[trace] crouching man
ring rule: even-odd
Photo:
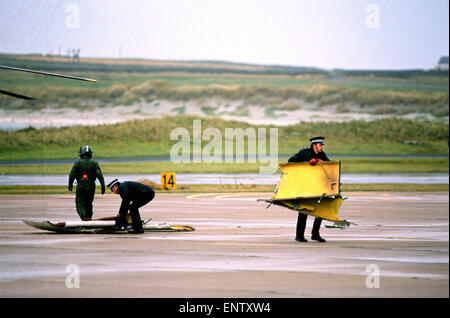
[[[139,234],[144,233],[141,218],[139,212],[139,208],[150,202],[154,198],[155,194],[154,190],[151,187],[141,183],[131,181],[119,182],[117,178],[108,184],[108,186],[114,194],[119,194],[122,200],[116,224],[117,227],[127,227],[126,217],[129,210],[132,221],[132,229],[129,233]]]

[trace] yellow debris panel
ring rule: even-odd
[[[263,201],[288,208],[303,213],[330,221],[335,223],[335,226],[342,229],[348,227],[351,223],[338,217],[339,209],[344,199],[340,193],[340,161],[330,161],[326,162],[320,162],[313,166],[308,163],[289,163],[280,165],[282,173],[281,179],[278,183],[272,198]]]
[[[338,195],[340,191],[340,161],[328,161],[326,162],[321,162],[314,166],[312,166],[308,163],[289,163],[281,165],[282,176],[275,190],[274,197],[271,199],[282,199],[303,198],[320,197],[323,195],[333,196],[334,195]]]
[[[317,198],[304,199],[284,201],[278,201],[277,204],[283,205],[287,207],[309,215],[335,222],[345,222],[338,217],[338,212],[343,200],[343,199],[339,197],[337,198],[323,198],[319,203]]]
[[[177,231],[193,231],[196,229],[192,227],[191,226],[179,225],[172,225],[171,228],[172,230]]]

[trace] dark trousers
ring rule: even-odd
[[[299,212],[298,215],[297,225],[296,230],[296,237],[304,237],[304,234],[306,226],[307,217],[308,215]],[[322,221],[322,219],[316,217],[314,221],[313,227],[312,230],[312,235],[318,235]]]
[[[78,214],[82,220],[85,219],[91,219],[93,215],[93,203],[95,192],[95,186],[92,190],[91,188],[86,189],[79,186],[77,186],[76,193],[75,204],[76,202],[76,209]]]
[[[142,223],[139,211],[139,208],[145,205],[151,201],[154,197],[156,192],[152,191],[147,191],[149,192],[142,192],[135,200],[131,202],[130,207],[130,214],[132,221],[132,226],[134,230],[138,230],[142,229]]]

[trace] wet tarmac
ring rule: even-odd
[[[314,219],[308,218],[307,231],[309,242],[301,243],[294,241],[297,213],[274,205],[267,209],[267,204],[255,199],[268,197],[271,193],[238,193],[158,194],[152,202],[141,209],[142,218],[153,218],[152,222],[169,222],[194,226],[195,232],[128,234],[59,234],[40,231],[23,224],[22,219],[60,221],[77,219],[73,195],[0,195],[0,297],[271,297],[449,297],[449,196],[448,192],[406,193],[343,193],[349,199],[344,201],[339,216],[357,224],[345,230],[326,228],[327,220],[322,223],[321,235],[328,240],[325,244],[311,241],[309,233]],[[118,195],[97,195],[94,204],[94,216],[99,217],[116,215],[120,202]]]

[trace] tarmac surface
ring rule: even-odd
[[[140,210],[142,218],[153,218],[152,222],[165,222],[195,226],[196,232],[147,232],[141,235],[125,234],[58,234],[37,230],[22,223],[23,219],[52,221],[79,220],[75,210],[74,195],[0,195],[0,297],[164,297],[171,298],[220,297],[279,298],[326,297],[449,297],[449,192],[410,193],[400,192],[343,193],[348,198],[341,206],[339,216],[357,224],[345,230],[323,227],[332,224],[326,221],[322,223],[321,235],[328,240],[325,244],[312,241],[301,243],[294,241],[297,213],[275,205],[267,209],[267,204],[255,199],[270,197],[271,193],[247,193],[157,194],[154,200]],[[94,203],[94,217],[112,216],[118,212],[120,197],[108,194],[96,196]],[[313,219],[309,216],[306,232],[309,240]]]

